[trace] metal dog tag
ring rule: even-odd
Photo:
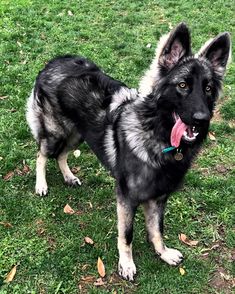
[[[177,152],[174,156],[175,160],[180,161],[183,159],[183,154],[181,152]]]

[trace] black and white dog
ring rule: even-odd
[[[80,185],[80,180],[73,175],[67,164],[67,153],[85,140],[103,164],[109,169],[116,180],[117,194],[119,273],[124,279],[133,280],[136,270],[132,255],[133,222],[136,209],[141,203],[144,208],[148,236],[160,258],[171,265],[179,264],[183,257],[179,251],[165,246],[162,239],[164,209],[170,193],[177,189],[207,134],[215,103],[219,93],[230,50],[230,35],[224,32],[206,43],[196,55],[191,54],[190,34],[186,25],[181,23],[167,35],[162,37],[157,48],[155,57],[149,69],[141,81],[139,91],[132,89],[104,74],[95,64],[84,58],[71,56],[60,57],[49,62],[39,74],[27,105],[27,121],[39,146],[36,167],[36,194],[47,195],[46,162],[48,157],[56,158],[65,181],[70,185]]]

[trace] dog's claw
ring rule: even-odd
[[[48,192],[48,189],[47,184],[43,184],[45,185],[36,185],[35,189],[35,193],[40,196],[46,196]]]
[[[177,249],[166,248],[165,249],[161,255],[160,254],[160,258],[166,262],[170,265],[176,266],[180,264],[183,260],[183,256],[180,251],[176,250]]]
[[[133,281],[136,273],[136,267],[133,261],[127,261],[123,263],[122,264],[120,260],[118,266],[118,272],[121,277],[129,281]]]
[[[76,177],[72,178],[67,178],[65,179],[65,183],[70,186],[79,186],[77,185],[81,186],[81,181]]]

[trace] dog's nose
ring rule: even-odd
[[[199,123],[205,121],[209,121],[210,119],[210,114],[206,112],[195,112],[193,116],[194,122]]]

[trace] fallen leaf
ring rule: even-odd
[[[168,25],[170,30],[174,29],[173,28],[173,26],[171,22],[170,21]]]
[[[98,271],[99,275],[103,278],[105,275],[105,267],[103,263],[103,262],[100,257],[98,257],[97,266]]]
[[[73,153],[75,157],[76,158],[77,158],[81,155],[81,151],[79,150],[75,150]]]
[[[16,271],[17,265],[15,265],[7,275],[5,281],[7,283],[11,282],[13,280],[16,273]]]
[[[87,277],[82,276],[81,279],[83,282],[87,283],[94,282],[95,278],[94,276],[85,276]]]
[[[93,206],[91,202],[89,201],[88,203],[91,209],[93,208]]]
[[[30,171],[30,167],[28,165],[24,165],[22,171],[23,174],[28,174]]]
[[[101,279],[103,278],[98,278],[94,283],[95,286],[101,286],[105,284],[105,282]]]
[[[13,108],[8,111],[12,113],[18,112],[17,111],[17,109]]]
[[[221,246],[219,244],[215,244],[209,249],[212,250],[219,248]]]
[[[94,242],[91,238],[90,239],[87,235],[84,239],[87,244],[93,245],[94,243]]]
[[[185,268],[180,267],[179,270],[181,275],[185,275],[186,273],[187,272],[183,269]]]
[[[0,225],[2,225],[7,228],[11,228],[14,226],[8,222],[0,222]]]
[[[221,277],[225,280],[228,281],[233,278],[229,275],[222,272],[220,272]]]
[[[209,257],[209,253],[207,251],[205,254],[204,252],[201,256],[201,258],[206,259]]]
[[[88,264],[84,264],[82,267],[83,272],[84,271],[87,270],[88,266],[89,267],[91,266]]]
[[[209,131],[208,135],[211,141],[216,141],[216,137],[215,137],[214,133],[210,132]]]
[[[3,100],[8,98],[8,96],[0,96],[0,100]]]
[[[181,233],[180,235],[179,233],[179,240],[180,240],[185,244],[189,245],[190,246],[196,246],[199,242],[200,241],[195,241],[189,240],[187,236],[186,235]]]
[[[7,173],[3,178],[6,182],[7,181],[11,179],[14,175],[14,171],[11,171]]]
[[[78,165],[77,167],[72,167],[71,170],[73,174],[77,174],[80,170],[81,169]]]
[[[64,208],[64,213],[68,214],[72,214],[71,215],[75,213],[75,212],[67,203]]]

